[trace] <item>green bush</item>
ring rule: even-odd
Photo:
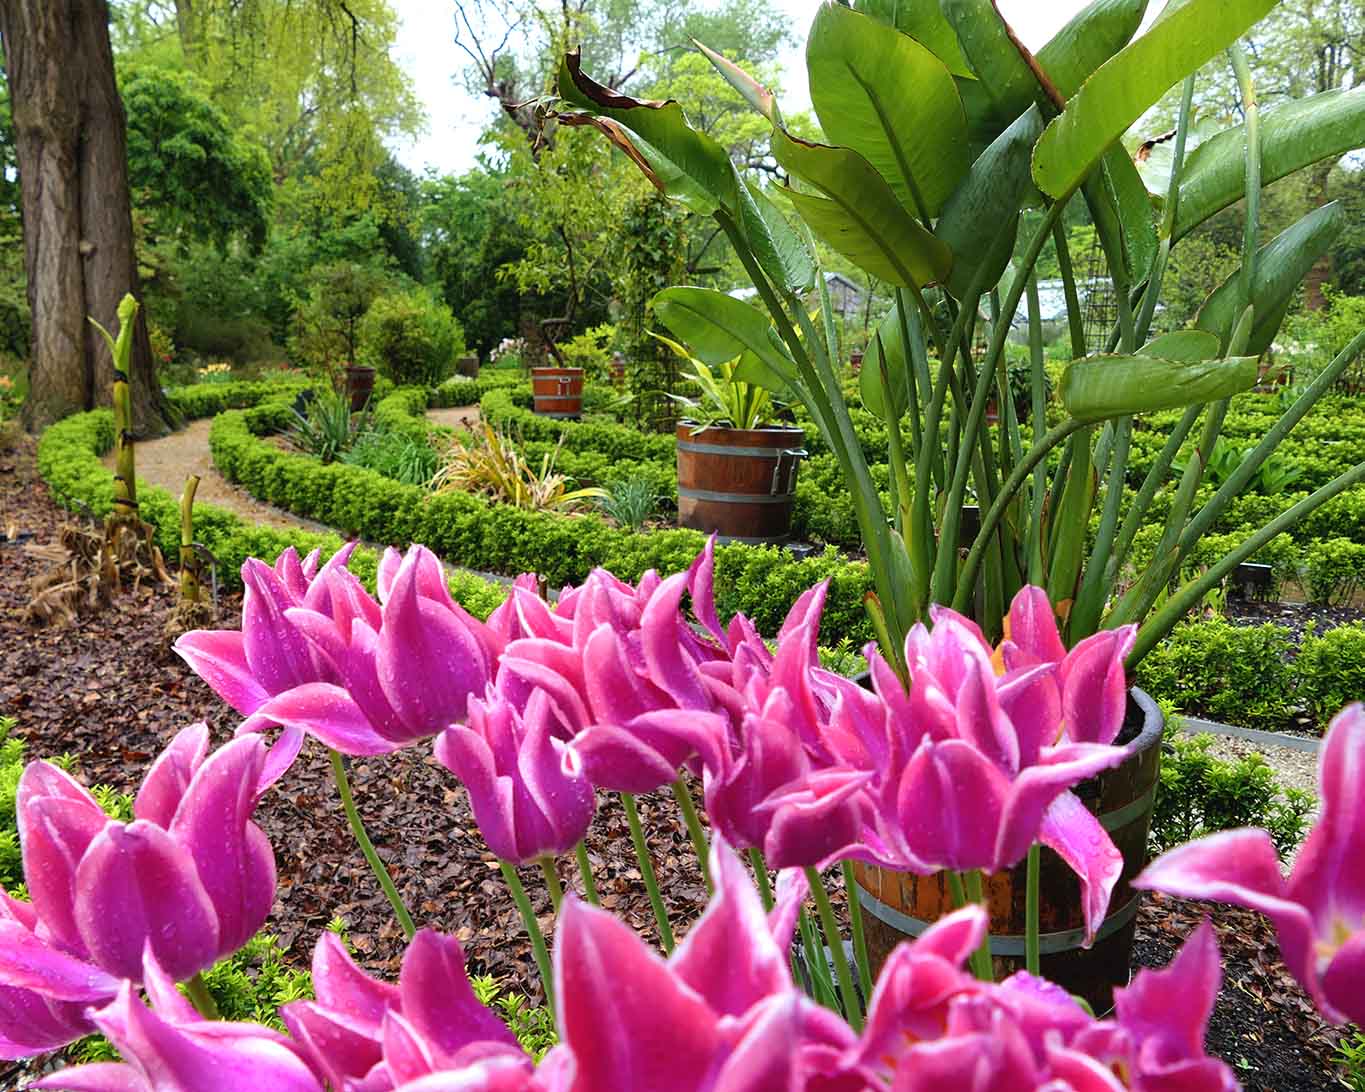
[[[1207,733],[1192,737],[1182,735],[1172,719],[1167,727],[1149,841],[1153,855],[1206,834],[1241,827],[1262,827],[1268,830],[1281,856],[1286,858],[1303,839],[1315,802],[1312,796],[1302,790],[1280,786],[1265,759],[1256,753],[1229,762],[1207,753],[1215,738]]]
[[[375,368],[398,384],[438,385],[450,374],[456,359],[465,349],[463,330],[448,306],[432,298],[424,289],[390,293],[375,299],[360,321],[357,331],[357,354],[360,361]]]
[[[1365,700],[1365,624],[1356,623],[1329,629],[1320,635],[1311,627],[1304,635],[1295,664],[1300,702],[1313,716],[1317,724],[1324,729],[1333,717],[1344,707],[1353,702]]]
[[[1183,622],[1139,664],[1134,682],[1157,698],[1169,701],[1183,713],[1246,726],[1273,729],[1283,728],[1292,724],[1295,708],[1292,665],[1287,660],[1292,649],[1287,628],[1269,623],[1257,626],[1237,626],[1219,618],[1200,622]]]
[[[18,723],[12,718],[0,716],[0,888],[13,893],[23,882],[23,875],[20,848],[17,831],[16,808],[17,785],[24,766],[24,750],[22,741],[11,734]]]
[[[1365,578],[1365,543],[1338,537],[1315,542],[1307,547],[1304,555],[1306,583],[1310,602],[1331,605],[1349,603]]]

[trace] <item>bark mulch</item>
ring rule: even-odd
[[[171,589],[125,596],[104,610],[65,627],[33,628],[21,619],[30,581],[44,564],[24,551],[19,541],[52,542],[69,516],[56,507],[36,473],[31,442],[0,456],[0,715],[15,715],[31,756],[74,753],[82,779],[134,792],[147,765],[179,728],[196,720],[208,721],[218,741],[226,741],[238,718],[165,647],[163,630],[174,601]],[[422,746],[383,758],[354,760],[351,779],[365,822],[418,922],[457,935],[465,945],[473,973],[495,974],[509,988],[537,995],[530,947],[458,784]],[[293,770],[264,799],[256,815],[275,847],[279,868],[278,898],[268,927],[280,937],[291,961],[306,965],[317,937],[333,917],[341,916],[362,962],[377,973],[396,975],[403,941],[385,901],[350,837],[334,790],[326,753],[311,743]],[[1225,982],[1210,1034],[1211,1047],[1235,1066],[1248,1089],[1287,1092],[1327,1088],[1337,1080],[1330,1060],[1337,1034],[1321,1025],[1301,991],[1281,968],[1272,932],[1258,916],[1220,906],[1213,913],[1225,959]],[[618,800],[604,796],[588,840],[602,902],[653,941],[658,937]],[[658,793],[639,802],[675,931],[682,933],[705,897],[687,834],[670,797]],[[1138,956],[1143,965],[1162,966],[1205,908],[1158,896],[1147,903],[1140,916]],[[552,934],[553,918],[543,880],[529,868],[522,875],[544,928]],[[241,602],[231,596],[222,602],[219,624],[236,625]],[[560,878],[576,888],[579,880],[564,861]]]

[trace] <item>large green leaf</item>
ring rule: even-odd
[[[953,265],[946,287],[961,301],[978,273],[982,274],[981,284],[986,290],[997,284],[1013,252],[1019,209],[1027,193],[1033,190],[1030,169],[1032,147],[1043,128],[1042,116],[1036,108],[1026,111],[982,153],[944,207],[934,233],[953,251]]]
[[[771,326],[768,316],[743,301],[716,290],[686,286],[664,289],[654,297],[652,305],[656,315],[703,363],[714,367],[751,352],[784,378],[795,378],[793,362],[779,351],[769,333]]]
[[[771,90],[734,62],[693,38],[693,43],[735,90],[741,94],[754,110],[774,125],[781,123],[781,115],[775,96]]]
[[[956,35],[934,0],[858,0],[855,9],[903,32],[933,52],[954,75],[973,79],[974,75],[963,54]]]
[[[1074,419],[1090,422],[1118,416],[1176,408],[1218,400],[1251,388],[1257,380],[1257,357],[1237,357],[1194,361],[1162,359],[1143,355],[1127,356],[1099,355],[1072,362],[1064,372],[1060,389],[1064,407]]]
[[[905,209],[883,177],[862,157],[851,149],[812,143],[794,138],[779,128],[773,131],[772,148],[776,160],[787,170],[823,193],[823,197],[790,189],[786,195],[815,234],[876,278],[906,287],[943,281],[951,268],[952,253]]]
[[[1155,208],[1133,161],[1121,143],[1113,145],[1103,158],[1104,176],[1114,203],[1125,242],[1130,274],[1135,282],[1143,281],[1151,267],[1159,245],[1157,232]]]
[[[1183,329],[1158,336],[1139,349],[1137,355],[1175,361],[1192,362],[1210,359],[1218,355],[1220,346],[1218,337],[1205,331],[1192,329]]]
[[[806,53],[811,99],[828,142],[854,148],[885,178],[905,207],[925,220],[936,214],[969,166],[964,109],[950,72],[929,49],[894,28],[837,4],[827,3],[820,7],[808,40]]]
[[[903,338],[901,318],[897,305],[893,305],[878,327],[875,335],[869,344],[859,374],[859,392],[865,408],[884,422],[899,421],[905,414],[909,401],[909,360]]]
[[[1297,100],[1266,111],[1261,118],[1262,182],[1265,186],[1319,160],[1333,159],[1365,145],[1365,84],[1352,89],[1331,91]],[[1245,195],[1245,129],[1238,125],[1204,141],[1189,155],[1182,170],[1173,239],[1179,239],[1211,216]]]
[[[1037,79],[1020,52],[1022,46],[1018,45],[991,0],[940,0],[941,11],[954,29],[963,52],[979,80],[991,109],[997,132],[1009,124],[1034,100],[1038,87]]]
[[[1166,90],[1229,46],[1275,6],[1276,0],[1172,0],[1156,23],[1093,73],[1040,138],[1034,153],[1034,177],[1040,188],[1057,199],[1073,192],[1108,149]]]
[[[621,95],[596,82],[581,71],[578,52],[567,54],[559,74],[559,94],[565,103],[626,128],[635,138],[629,141],[634,153],[622,144],[623,134],[615,130],[614,142],[642,167],[661,190],[701,214],[710,214],[720,207],[734,214],[738,197],[738,178],[724,146],[690,126],[679,103],[644,101]],[[613,131],[598,125],[611,138]]]
[[[1296,222],[1257,252],[1251,286],[1255,318],[1245,352],[1259,356],[1271,344],[1283,318],[1283,306],[1321,255],[1328,250],[1343,228],[1345,217],[1338,202],[1332,202],[1314,210]],[[1227,346],[1234,325],[1248,301],[1242,298],[1242,274],[1239,266],[1205,301],[1196,318],[1196,327],[1217,336],[1223,346]]]
[[[739,191],[739,227],[764,271],[774,283],[791,292],[801,293],[813,286],[817,270],[816,259],[804,235],[797,232],[772,200],[758,187],[741,184]]]
[[[1127,44],[1138,30],[1149,0],[1094,0],[1078,13],[1038,51],[1037,60],[1053,85],[1065,99],[1074,95],[1093,72]]]

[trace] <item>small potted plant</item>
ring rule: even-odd
[[[789,537],[798,466],[805,453],[803,429],[776,421],[776,406],[769,391],[739,377],[743,357],[710,367],[677,343],[657,334],[653,335],[691,363],[683,378],[697,385],[700,392],[696,398],[669,395],[685,408],[685,419],[676,428],[679,521],[682,526],[717,534],[722,542],[781,543]]]

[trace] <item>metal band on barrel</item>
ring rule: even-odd
[[[738,457],[750,457],[779,458],[786,455],[797,454],[789,447],[743,447],[704,443],[680,439],[676,441],[678,450],[693,453],[728,455]]]
[[[762,504],[788,504],[792,502],[794,493],[766,494],[722,492],[678,486],[678,495],[689,499],[725,503]]]

